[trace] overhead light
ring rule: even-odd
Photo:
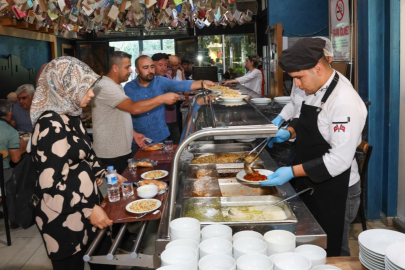
[[[200,55],[198,55],[197,58],[198,61],[202,61],[203,59],[204,58]]]

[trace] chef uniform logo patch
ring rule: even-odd
[[[339,131],[337,132],[343,131],[341,132],[345,132],[345,128],[346,130],[345,126],[342,125],[344,124],[340,124],[340,127],[337,123],[336,126],[334,128],[334,132]]]

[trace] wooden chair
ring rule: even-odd
[[[358,212],[361,220],[363,231],[367,230],[366,220],[365,213],[365,206],[366,204],[365,195],[367,188],[367,175],[368,165],[372,152],[373,147],[363,140],[358,147],[358,151],[359,150],[363,153],[363,157],[362,159],[359,163],[359,169],[361,185],[361,190],[360,201],[359,212]]]
[[[9,153],[7,150],[0,150],[0,154],[2,158],[0,158],[0,183],[1,197],[3,206],[3,210],[5,226],[7,242],[7,245],[10,246],[11,244],[11,238],[9,225],[8,216],[8,212],[5,191],[5,187],[4,183],[5,179],[4,178],[3,163],[3,159],[7,157]]]

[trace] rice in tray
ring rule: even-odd
[[[231,154],[226,153],[222,154],[206,155],[195,158],[190,162],[193,164],[202,164],[215,163],[213,164],[220,163],[234,163],[238,158],[242,158],[246,155],[244,154]],[[256,154],[253,153],[246,157],[245,159],[247,162],[251,162]],[[259,158],[256,160],[260,160]]]

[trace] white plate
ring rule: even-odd
[[[405,242],[400,242],[392,244],[386,248],[386,256],[389,261],[394,265],[398,267],[403,268],[405,269]]]
[[[372,264],[366,260],[365,261],[361,254],[359,254],[359,259],[362,265],[363,264],[366,268],[374,270],[384,270],[384,267],[381,267],[374,264]]]
[[[252,101],[251,102],[254,104],[261,105],[265,105],[271,102],[271,99],[269,98],[254,98],[250,100]]]
[[[285,97],[275,97],[274,99],[277,103],[278,101],[282,102],[285,101],[283,102],[290,101],[291,97],[287,96]]]
[[[153,171],[149,171],[142,174],[141,177],[142,179],[153,180],[161,179],[165,177],[169,174],[168,171],[162,170],[151,170]],[[148,173],[153,172],[155,171],[160,171],[164,173],[164,176],[159,177],[155,178],[147,178],[145,177]]]
[[[242,97],[225,97],[221,96],[220,99],[224,100],[223,101],[228,103],[239,102],[243,101],[246,96],[247,98],[247,95],[243,95]]]
[[[374,229],[368,230],[363,232],[359,234],[358,240],[361,245],[365,248],[380,255],[384,256],[386,250],[388,246],[396,242],[405,241],[405,234],[395,231],[383,229]]]
[[[138,214],[148,213],[153,211],[159,208],[160,208],[161,204],[161,202],[160,200],[152,199],[139,199],[141,200],[137,200],[132,202],[128,204],[127,205],[125,209],[129,212],[131,213]],[[138,212],[134,211],[129,208],[130,206],[131,205],[136,202],[144,201],[148,201],[148,200],[152,201],[156,201],[157,202],[157,206],[154,208],[150,210]]]
[[[267,181],[267,179],[262,181],[250,181],[244,179],[244,177],[246,174],[247,173],[243,170],[241,170],[236,176],[238,180],[249,183],[250,184],[259,185],[260,183],[261,182]],[[273,171],[262,169],[255,169],[255,171],[257,171],[262,175],[268,176],[274,173]]]

